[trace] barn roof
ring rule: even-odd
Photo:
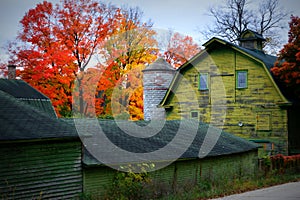
[[[144,121],[131,122],[129,121],[99,120],[97,125],[95,121],[87,120],[82,123],[86,128],[86,133],[84,127],[80,132],[91,136],[85,138],[91,141],[88,145],[99,147],[104,137],[107,137],[112,144],[117,148],[130,152],[134,152],[141,156],[136,161],[144,159],[148,161],[143,153],[154,152],[163,148],[172,143],[174,150],[169,153],[159,154],[155,161],[163,161],[173,158],[180,150],[184,149],[183,154],[179,157],[182,159],[194,159],[203,156],[211,157],[225,155],[236,154],[257,149],[259,147],[254,143],[246,140],[210,126],[209,125],[198,121],[190,120],[175,120],[165,121],[163,126],[154,136],[143,138],[133,136],[134,128],[131,128],[132,124],[142,127],[146,127],[150,122]],[[88,147],[84,150],[83,163],[89,166],[102,164],[102,162],[97,160],[90,152]],[[102,156],[114,156],[107,145],[103,151],[101,152]],[[99,129],[95,126],[101,126],[101,131],[105,132],[105,136],[99,134]],[[217,136],[216,144],[208,142],[206,141],[213,141]],[[151,132],[151,128],[147,128],[143,130]],[[209,148],[200,148],[206,145],[210,145]],[[155,122],[160,124],[160,122],[151,121],[156,128]],[[175,139],[178,135],[180,133],[179,140]],[[184,147],[188,142],[188,148]],[[85,147],[88,144],[84,142]],[[119,127],[121,122],[121,128]],[[193,132],[196,134],[193,136]],[[129,163],[132,160],[128,160]],[[70,123],[75,123],[71,121]]]
[[[30,105],[1,90],[0,91],[0,142],[6,141],[29,140],[60,138],[78,137],[76,134],[75,130],[66,123],[60,119],[51,117],[47,114],[40,110]],[[32,95],[40,95],[34,93]]]
[[[57,117],[55,111],[49,98],[34,88],[29,85],[29,84],[22,80],[10,79],[0,79],[0,90],[36,108],[41,110],[46,113],[50,116],[55,118]]]
[[[240,52],[245,53],[249,56],[253,57],[253,58],[257,59],[265,64],[268,68],[268,69],[274,66],[274,64],[277,58],[276,56],[269,55],[264,53],[263,51],[252,49],[248,49],[235,44],[215,37],[203,44],[207,49],[212,48],[214,48],[214,43],[220,43],[240,51]]]

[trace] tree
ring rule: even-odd
[[[59,9],[58,12],[59,26],[56,26],[57,37],[72,54],[75,59],[75,63],[80,71],[81,75],[75,77],[79,87],[79,113],[84,113],[84,102],[82,84],[81,82],[85,73],[84,71],[87,67],[92,57],[101,46],[102,42],[112,33],[117,21],[119,14],[119,10],[114,7],[103,4],[96,1],[82,0],[65,0],[63,9]]]
[[[278,40],[279,38],[275,36],[277,32],[281,27],[281,23],[287,15],[279,6],[279,0],[268,0],[260,2],[257,10],[250,9],[254,3],[247,0],[227,0],[225,6],[214,7],[210,8],[210,13],[216,21],[210,28],[209,26],[207,31],[202,31],[206,38],[209,38],[213,36],[218,36],[223,38],[231,42],[236,43],[240,37],[242,32],[247,29],[251,29],[265,36],[267,40],[266,46],[268,44],[270,52],[278,47]]]
[[[174,68],[177,68],[186,62],[200,51],[200,48],[198,44],[194,42],[192,37],[188,36],[184,36],[178,33],[175,33],[171,38],[167,47],[167,49],[164,53],[164,57],[168,63],[169,62]]]
[[[120,12],[120,17],[118,21],[118,25],[113,34],[105,44],[106,58],[107,63],[113,62],[117,62],[123,73],[127,73],[125,72],[132,69],[131,65],[135,65],[141,63],[145,64],[153,61],[156,57],[158,52],[156,48],[157,42],[153,37],[156,33],[152,29],[153,23],[150,21],[146,22],[142,22],[143,12],[137,7],[135,8],[123,8]]]
[[[101,115],[118,115],[127,116],[123,114],[126,113],[134,120],[143,119],[142,92],[142,71],[145,65],[152,63],[157,57],[158,52],[156,40],[154,38],[155,33],[152,29],[152,21],[144,22],[141,21],[143,13],[139,8],[123,8],[120,13],[120,16],[117,27],[114,32],[105,44],[103,50],[105,51],[104,55],[107,63],[111,70],[107,70],[101,75],[104,77],[112,77],[111,71],[118,71],[119,75],[118,77],[113,76],[110,80],[115,80],[114,84],[98,85],[98,92],[97,97],[102,98],[101,100],[99,99],[107,109],[101,110],[104,112],[97,112]],[[112,102],[112,94],[114,91],[114,94],[118,93]]]
[[[276,78],[280,80],[285,87],[285,92],[291,97],[300,100],[300,18],[296,16],[291,16],[291,20],[289,24],[290,29],[288,35],[289,36],[288,43],[284,45],[283,49],[280,51],[279,56],[274,66],[271,70]]]
[[[7,65],[0,61],[0,78],[3,78],[7,76],[8,70],[7,72],[8,68],[7,70]]]
[[[20,22],[23,27],[19,34],[17,43],[11,44],[10,51],[12,55],[11,59],[16,65],[23,66],[24,69],[20,72],[19,76],[24,80],[42,92],[50,98],[59,116],[64,115],[71,112],[72,102],[72,90],[74,86],[74,80],[80,83],[84,75],[84,71],[99,48],[104,40],[108,37],[112,30],[119,13],[115,7],[105,5],[96,1],[84,0],[65,0],[58,4],[54,7],[51,3],[46,1],[38,4],[35,8],[28,11]],[[78,93],[80,102],[79,105],[80,114],[84,112],[83,91],[80,86]]]

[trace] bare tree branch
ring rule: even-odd
[[[268,49],[272,49],[272,54],[276,48],[278,50],[279,45],[282,43],[276,35],[276,31],[282,27],[281,23],[287,16],[283,9],[279,7],[279,0],[266,0],[261,2],[258,7],[254,10],[250,8],[251,3],[254,4],[248,0],[226,0],[226,3],[222,6],[215,7],[211,7],[209,10],[210,15],[216,20],[213,25],[207,28],[207,30],[201,31],[205,38],[208,39],[214,36],[218,36],[227,40],[231,42],[236,43],[242,32],[243,32],[247,29],[251,29],[255,31],[264,35],[268,39],[265,45]]]

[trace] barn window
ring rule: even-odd
[[[198,119],[199,114],[198,111],[192,111],[191,114],[191,118],[194,119]]]
[[[247,88],[247,87],[248,71],[244,70],[240,70],[236,72],[236,88],[240,89]]]
[[[261,131],[267,131],[271,130],[271,118],[270,113],[257,113],[256,120],[257,118],[256,130]]]
[[[199,76],[199,90],[208,90],[208,73],[200,73]]]

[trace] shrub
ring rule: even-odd
[[[147,194],[146,185],[151,182],[151,180],[147,171],[148,169],[152,167],[153,164],[147,165],[149,164],[142,164],[123,166],[121,166],[119,171],[117,171],[114,177],[112,185],[108,189],[104,199],[111,199],[128,200],[143,199]],[[139,173],[134,173],[138,167],[141,172]]]
[[[277,154],[279,155],[271,156],[263,158],[263,160],[261,168],[262,169],[266,172],[275,171],[276,173],[283,174],[287,172],[300,171],[300,154],[291,156],[285,156],[281,154]]]

